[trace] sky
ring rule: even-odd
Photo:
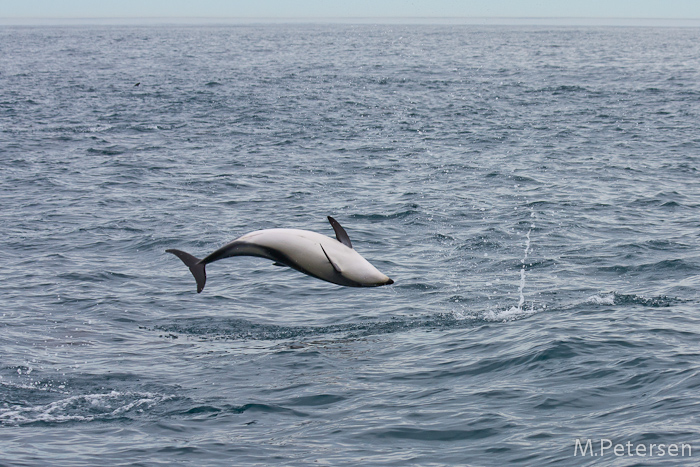
[[[700,0],[344,0],[112,0],[0,0],[0,19],[57,18],[267,18],[275,19],[334,18],[482,18],[490,17],[511,18],[649,18],[672,19],[700,19]]]

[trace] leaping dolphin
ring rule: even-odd
[[[336,234],[336,240],[316,232],[294,229],[269,229],[251,232],[229,243],[202,259],[197,258],[181,250],[171,249],[165,250],[180,258],[189,268],[196,280],[198,293],[202,292],[206,282],[205,264],[229,257],[238,256],[252,256],[270,259],[280,266],[288,266],[310,276],[336,284],[351,287],[369,287],[393,284],[394,281],[379,271],[357,252],[353,248],[348,235],[341,225],[329,215],[328,219]]]

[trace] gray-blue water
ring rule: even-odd
[[[690,465],[700,457],[700,30],[691,28],[495,27],[431,25],[236,25],[228,26],[2,27],[0,42],[0,465],[563,465]],[[370,289],[342,288],[256,258],[232,258],[209,265],[207,288],[199,295],[187,267],[163,250],[178,247],[201,257],[250,230],[279,227],[308,229],[333,236],[327,214],[344,224],[357,251],[397,283]],[[689,444],[693,452],[648,456],[575,451],[576,440],[638,445]]]

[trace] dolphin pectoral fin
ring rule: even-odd
[[[329,262],[337,273],[341,273],[342,272],[339,266],[332,260],[331,259],[326,251],[321,244],[320,246]]]
[[[197,283],[197,293],[201,293],[206,283],[206,276],[205,265],[200,263],[200,259],[183,251],[174,249],[169,249],[165,252],[172,253],[182,260],[185,265],[188,266]]]
[[[287,265],[279,262],[275,262],[274,261],[273,266],[284,267],[288,267]]]
[[[350,240],[348,235],[342,226],[332,217],[328,215],[328,219],[335,232],[337,240],[350,248],[353,248]]]

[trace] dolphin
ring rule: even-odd
[[[205,265],[221,259],[236,256],[252,256],[270,259],[278,266],[288,266],[310,276],[339,285],[353,287],[372,287],[393,284],[394,281],[379,271],[357,252],[353,248],[348,235],[341,225],[329,215],[328,219],[336,234],[336,239],[312,231],[293,229],[270,229],[255,231],[242,236],[225,245],[202,259],[197,258],[183,251],[175,249],[165,250],[180,258],[193,274],[197,284],[197,292],[201,294],[206,282]]]

